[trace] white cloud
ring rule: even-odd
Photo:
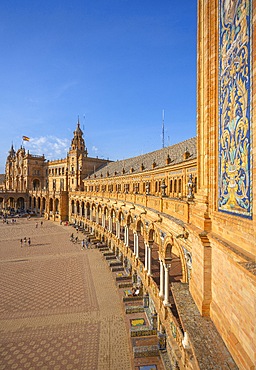
[[[36,137],[31,137],[29,142],[24,142],[24,147],[25,145],[26,150],[29,150],[31,154],[38,155],[42,155],[44,154],[46,159],[53,160],[58,159],[65,158],[69,149],[70,144],[70,140],[65,138],[66,139],[62,139],[54,136],[48,135],[50,136]]]
[[[92,151],[96,153],[98,152],[98,148],[94,146],[92,146]]]

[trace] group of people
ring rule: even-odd
[[[38,228],[38,222],[36,221],[35,227]],[[41,228],[43,225],[43,221],[40,222]]]
[[[87,238],[81,240],[81,248],[82,250],[87,249],[89,248],[90,244],[90,238],[85,237]],[[73,232],[70,236],[70,241],[74,242],[72,243],[77,243],[79,242],[78,237],[79,236],[74,236],[74,234]]]
[[[3,223],[9,224],[9,220],[7,218],[3,218]],[[11,224],[15,224],[16,223],[16,219],[12,218],[11,220]]]
[[[23,240],[21,237],[20,242],[21,247],[24,246],[28,245],[29,247],[31,245],[31,241],[30,237],[28,238],[24,237]]]
[[[84,239],[82,239],[81,244],[82,247],[81,248],[82,250],[90,248],[89,247],[90,243],[88,238]]]

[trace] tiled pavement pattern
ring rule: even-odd
[[[80,244],[74,244],[69,240],[69,236],[74,229],[44,221],[43,226],[35,227],[35,220],[18,219],[15,225],[0,224],[0,369],[26,369],[55,370],[60,369],[91,370],[95,369],[104,370],[126,370],[133,369],[133,362],[131,354],[131,346],[126,329],[126,323],[118,292],[113,279],[106,264],[102,263],[102,256],[98,250],[81,250]],[[31,246],[20,246],[20,238],[31,237]]]

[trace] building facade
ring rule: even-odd
[[[256,227],[255,220],[256,178],[255,151],[256,145],[255,122],[256,95],[255,90],[256,62],[256,40],[255,36],[256,8],[254,0],[198,0],[197,105],[197,137],[157,151],[121,161],[111,162],[88,157],[81,129],[78,124],[66,159],[59,161],[46,161],[44,157],[33,156],[21,149],[16,152],[11,148],[6,164],[5,189],[0,195],[1,207],[26,208],[44,214],[46,218],[54,220],[67,220],[89,230],[94,237],[105,242],[123,264],[128,276],[142,288],[146,309],[160,336],[164,337],[164,345],[174,369],[256,369]]]
[[[83,138],[83,134],[78,121],[69,150],[65,159],[49,161],[43,156],[29,154],[22,145],[16,152],[12,145],[6,160],[5,176],[0,195],[0,210],[5,213],[12,213],[17,210],[21,212],[26,211],[43,215],[48,219],[59,221],[64,221],[68,220],[68,210],[69,204],[68,195],[70,191],[83,191],[83,185],[82,179],[100,167],[108,163],[110,161],[97,158],[88,157],[88,152]]]

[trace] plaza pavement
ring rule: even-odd
[[[73,244],[69,239],[70,233],[75,232],[73,228],[43,220],[43,225],[40,224],[41,219],[22,219],[17,219],[15,224],[4,224],[0,220],[0,370],[20,369],[61,370],[65,369],[86,370],[128,370],[134,368],[131,345],[126,329],[126,321],[120,300],[120,296],[111,274],[100,252],[95,249],[81,250],[81,244]],[[20,246],[20,239],[31,237],[31,246]]]

